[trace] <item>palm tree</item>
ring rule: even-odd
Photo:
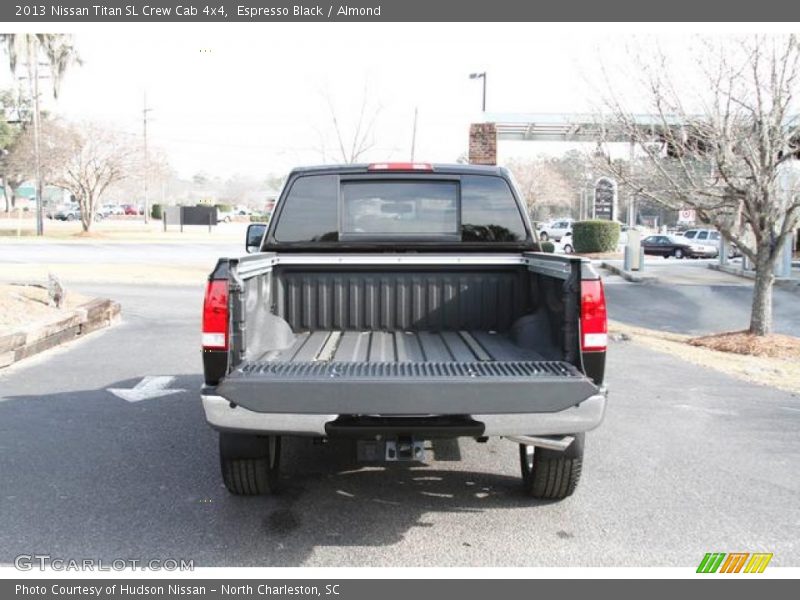
[[[41,58],[43,54],[50,69],[53,97],[57,98],[64,75],[71,65],[80,65],[81,61],[73,41],[73,36],[68,34],[0,34],[0,42],[4,43],[11,71],[16,74],[21,63],[25,65],[26,69],[30,74],[39,63],[32,58]]]
[[[16,75],[20,62],[25,63],[33,107],[32,120],[34,142],[37,216],[37,235],[43,235],[43,224],[42,186],[40,151],[40,140],[39,73],[40,59],[43,55],[49,68],[53,95],[57,99],[63,76],[71,64],[80,64],[80,59],[72,40],[72,36],[67,34],[0,34],[0,39],[5,45],[11,71]]]

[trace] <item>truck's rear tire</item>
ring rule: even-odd
[[[538,499],[550,499],[559,500],[568,497],[575,491],[581,475],[584,447],[585,433],[575,434],[575,438],[571,445],[564,451],[559,451],[520,444],[520,461],[524,488],[527,494]]]
[[[220,458],[223,481],[229,492],[235,495],[262,495],[274,493],[278,490],[281,441],[280,436],[260,436],[225,433],[220,433]]]

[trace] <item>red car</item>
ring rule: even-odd
[[[139,215],[143,214],[142,210],[138,207],[134,205],[130,204],[123,204],[121,207],[124,215]]]

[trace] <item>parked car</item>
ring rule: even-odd
[[[143,215],[143,207],[138,206],[133,204],[123,204],[121,206],[124,215],[134,216]]]
[[[685,231],[683,237],[696,243],[704,245],[711,245],[718,248],[721,237],[719,232],[714,229],[690,229]]]
[[[574,253],[574,249],[572,237],[572,231],[568,231],[562,236],[560,240],[552,242],[554,245],[556,253],[570,254]]]
[[[720,233],[715,229],[689,229],[684,232],[682,236],[694,243],[712,246],[717,249],[717,255],[719,252],[720,244],[724,241]],[[729,242],[729,256],[734,257],[740,256],[741,252],[735,244]]]
[[[80,220],[81,214],[80,206],[77,204],[64,205],[56,210],[52,217],[56,220],[67,221],[73,221]],[[104,216],[99,210],[95,212],[94,220],[99,221],[103,220]]]
[[[103,204],[98,210],[98,214],[101,214],[105,217],[115,215],[124,215],[125,213],[123,207],[119,205],[111,204]]]
[[[226,211],[221,211],[217,208],[217,223],[223,223],[221,222],[230,223],[233,219],[236,214],[235,210]]]
[[[562,499],[573,493],[581,471],[585,433],[601,424],[606,404],[604,377],[607,340],[606,306],[602,280],[587,259],[540,253],[511,176],[505,169],[472,165],[419,165],[383,163],[369,166],[331,166],[296,169],[290,173],[270,224],[251,223],[245,243],[249,256],[220,259],[208,279],[202,317],[203,407],[208,423],[219,431],[222,479],[229,492],[240,495],[270,494],[280,483],[281,439],[286,436],[354,439],[357,459],[370,462],[425,461],[427,440],[501,437],[518,445],[524,491],[533,498]]]
[[[53,215],[54,220],[67,221],[71,221],[80,219],[80,210],[78,204],[71,204],[67,205],[63,205],[57,208]]]
[[[681,237],[669,235],[652,235],[645,238],[641,243],[646,255],[662,256],[665,258],[672,256],[679,259],[686,257],[693,258],[708,258],[715,257],[718,253],[717,249],[712,246],[708,246],[691,242]]]
[[[559,241],[568,231],[571,235],[574,219],[561,219],[541,224],[538,233],[540,241],[554,240]]]

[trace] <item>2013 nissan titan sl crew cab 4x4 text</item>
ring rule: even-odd
[[[269,224],[251,224],[246,241],[249,257],[221,259],[209,278],[204,304],[202,337],[205,384],[201,396],[208,423],[219,431],[222,475],[227,489],[234,494],[267,494],[278,487],[282,436],[353,437],[361,460],[424,461],[428,440],[467,437],[482,441],[497,435],[519,444],[523,487],[534,498],[561,499],[573,493],[581,473],[585,432],[601,424],[607,395],[603,384],[607,338],[606,308],[602,281],[587,261],[579,258],[542,253],[508,171],[495,167],[388,163],[295,169],[289,176]]]

